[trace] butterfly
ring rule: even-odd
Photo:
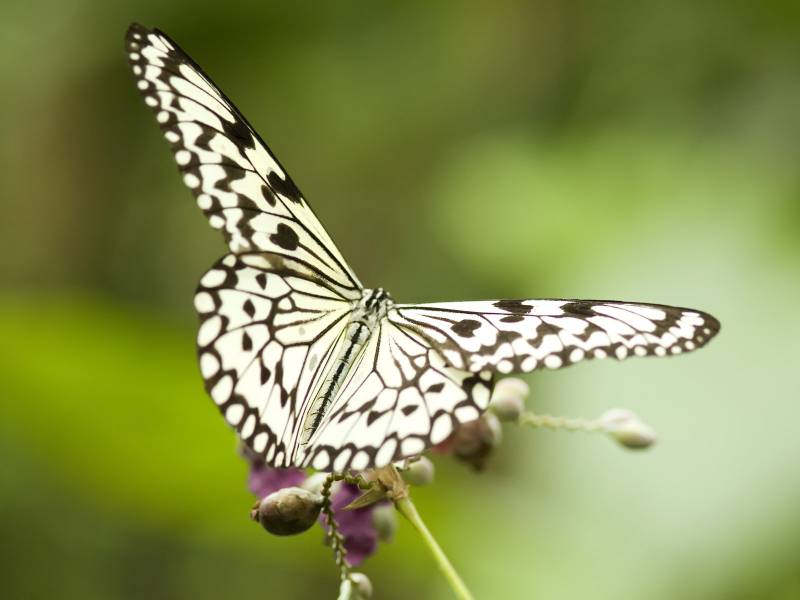
[[[397,304],[385,290],[364,288],[289,176],[248,121],[202,69],[164,33],[133,23],[125,36],[128,58],[139,89],[173,151],[180,173],[212,227],[222,232],[230,250],[202,276],[193,301],[200,319],[197,341],[200,370],[210,397],[242,440],[271,467],[297,466],[339,472],[383,466],[418,453],[445,440],[459,425],[476,419],[487,409],[496,376],[560,368],[590,359],[677,355],[704,346],[721,328],[717,319],[700,311],[661,305],[599,300],[532,299],[409,304]]]

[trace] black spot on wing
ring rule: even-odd
[[[223,129],[228,137],[237,140],[241,146],[248,148],[255,148],[255,139],[250,129],[245,122],[237,118],[235,118],[233,122],[229,122],[225,119],[221,119]]]
[[[279,176],[277,172],[273,171],[269,173],[267,179],[269,184],[275,192],[292,201],[298,203],[301,201],[301,194],[299,190],[288,176],[284,180]]]
[[[516,331],[508,331],[504,330],[497,333],[497,343],[511,343],[517,339],[522,337],[520,333]]]
[[[248,351],[252,350],[253,344],[251,337],[249,336],[247,332],[243,332],[242,339],[242,348],[244,351]]]
[[[267,285],[267,278],[266,274],[262,272],[257,275],[255,279],[258,284],[261,288],[265,290]]]
[[[594,311],[592,303],[584,301],[573,302],[565,303],[561,308],[565,313],[575,315],[586,317],[596,316],[598,314]]]
[[[504,323],[515,323],[520,322],[524,320],[524,317],[520,315],[509,315],[501,318],[500,321]]]
[[[367,424],[368,426],[381,417],[385,414],[386,414],[386,411],[370,411],[367,417]]]
[[[442,382],[438,382],[440,383],[433,384],[426,389],[424,393],[437,393],[442,391],[444,387],[444,383]]]
[[[480,326],[480,322],[473,319],[464,319],[450,326],[453,332],[462,337],[472,337],[474,333]]]
[[[299,239],[295,231],[290,227],[283,223],[279,223],[276,232],[270,236],[270,240],[277,245],[285,250],[292,251],[297,249],[299,243]]]
[[[514,314],[526,314],[533,310],[531,306],[525,304],[520,300],[501,300],[494,303],[495,307]]]
[[[243,309],[246,314],[250,317],[252,318],[254,316],[255,312],[255,307],[250,299],[249,298],[244,302],[243,307]]]
[[[402,412],[404,416],[409,416],[415,412],[418,409],[419,405],[407,405],[401,409],[401,413]]]
[[[262,362],[261,366],[260,379],[262,385],[266,384],[270,380],[271,372]]]
[[[267,186],[262,184],[261,188],[261,192],[264,199],[270,206],[274,207],[277,201],[274,192]]]

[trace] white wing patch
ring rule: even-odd
[[[719,322],[709,315],[698,311],[660,305],[588,300],[503,300],[495,301],[439,303],[416,305],[398,305],[388,316],[397,326],[416,332],[441,351],[448,363],[456,368],[477,372],[489,369],[502,374],[530,372],[542,368],[558,369],[586,359],[611,357],[621,360],[631,356],[666,356],[691,351],[704,345],[719,331]]]
[[[152,108],[165,137],[170,144],[183,179],[212,226],[223,231],[231,251],[235,253],[261,251],[282,255],[300,262],[338,286],[351,291],[360,289],[361,285],[293,182],[249,123],[201,69],[166,34],[134,24],[129,29],[126,40],[130,64],[146,104]]]

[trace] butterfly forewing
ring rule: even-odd
[[[709,315],[695,310],[660,305],[598,300],[502,300],[490,301],[439,303],[416,305],[398,305],[388,316],[397,326],[417,332],[440,350],[450,366],[475,372],[489,369],[502,374],[531,372],[541,368],[561,368],[591,358],[608,358],[624,359],[630,356],[666,356],[691,351],[704,345],[719,331],[719,322]]]
[[[146,104],[152,108],[164,135],[170,144],[185,184],[189,187],[212,226],[223,231],[232,252],[264,251],[288,257],[304,264],[335,284],[354,291],[361,287],[357,279],[291,179],[244,117],[194,61],[163,33],[134,24],[129,29],[126,40],[130,64]]]

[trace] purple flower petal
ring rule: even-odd
[[[297,486],[305,480],[306,475],[303,470],[295,468],[281,469],[277,469],[262,465],[252,465],[248,477],[248,489],[257,497],[262,498],[274,492],[287,487]]]
[[[332,498],[332,508],[341,533],[344,537],[344,546],[347,551],[346,560],[352,566],[358,566],[368,557],[376,552],[378,544],[378,533],[373,522],[373,511],[376,504],[352,510],[342,510],[350,503],[361,495],[361,491],[357,486],[349,484],[343,484]],[[321,517],[323,527],[327,529],[325,518]]]

